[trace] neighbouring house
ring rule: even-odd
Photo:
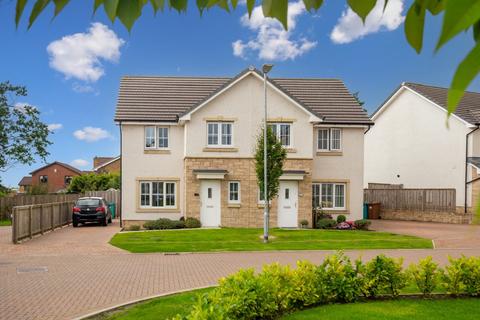
[[[19,188],[18,189],[18,193],[27,193],[30,191],[32,183],[32,177],[30,176],[24,176],[20,181],[18,184]]]
[[[93,160],[93,172],[98,173],[120,173],[120,162],[121,164],[120,156],[114,157],[99,157],[95,156]]]
[[[122,203],[123,221],[126,226],[163,217],[173,219],[192,217],[200,219],[203,226],[260,227],[263,222],[263,203],[257,183],[253,156],[263,120],[264,92],[263,74],[252,67],[233,77],[168,77],[126,76],[121,79],[115,119],[121,129]],[[269,124],[287,151],[287,158],[281,179],[278,198],[272,201],[270,226],[275,227],[297,227],[303,218],[312,225],[312,207],[322,207],[326,213],[346,215],[349,221],[362,218],[364,133],[373,123],[341,81],[336,79],[277,78],[268,80],[267,88]]]
[[[31,172],[32,177],[31,178],[32,186],[37,186],[41,187],[43,186],[48,193],[53,193],[65,191],[70,183],[73,177],[84,173],[80,170],[67,164],[57,161],[55,161]]]
[[[478,127],[480,123],[480,93],[466,92],[457,109],[448,119],[447,114],[447,88],[438,87],[414,83],[402,83],[371,117],[375,124],[365,136],[365,187],[370,183],[381,183],[402,184],[406,188],[456,188],[456,205],[459,212],[468,211],[474,205],[480,189],[479,177],[480,169],[480,131]]]

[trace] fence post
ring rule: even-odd
[[[16,244],[18,243],[17,236],[17,232],[18,234],[17,228],[18,220],[16,211],[17,211],[16,207],[13,207],[12,210],[12,241],[15,245]]]
[[[422,193],[422,211],[425,211],[426,203],[426,190],[424,189]]]
[[[32,233],[32,226],[33,222],[32,215],[32,206],[29,206],[29,216],[28,214],[29,218],[29,238],[31,239],[33,238]]]
[[[43,211],[44,206],[42,203],[40,206],[40,231],[43,236],[44,232],[43,221],[43,217],[44,209]]]
[[[51,219],[51,231],[55,230],[54,229],[54,208],[53,204],[50,204],[51,210],[50,209]]]

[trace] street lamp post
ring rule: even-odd
[[[267,190],[268,186],[267,181],[268,177],[267,172],[267,124],[268,126],[267,119],[267,73],[273,68],[273,64],[263,64],[262,68],[264,79],[264,234],[263,238],[265,243],[268,242],[269,230],[269,205],[267,196],[268,194]]]

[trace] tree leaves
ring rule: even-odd
[[[478,42],[480,41],[480,20],[478,21],[477,21],[473,27],[473,36],[475,41]]]
[[[311,12],[313,8],[316,12],[322,5],[323,3],[323,0],[303,0],[306,10],[310,12]]]
[[[248,13],[249,17],[250,18],[255,5],[256,0],[246,0],[247,8]]]
[[[377,0],[347,0],[348,4],[350,7],[362,20],[365,23],[366,18],[375,6],[377,2]]]
[[[455,0],[455,1],[446,1],[445,11],[442,28],[442,31],[435,50],[437,50],[450,40],[461,32],[467,30],[475,23],[480,20],[480,0]]]
[[[423,38],[424,28],[426,9],[422,2],[416,0],[412,5],[408,11],[405,21],[405,33],[407,40],[411,46],[415,49],[417,53],[420,53],[422,48],[423,42]]]
[[[17,0],[16,6],[15,23],[17,28],[19,23],[19,22],[24,10],[25,6],[27,2],[27,0]]]
[[[459,65],[456,71],[452,82],[450,88],[448,95],[448,110],[449,114],[453,113],[464,94],[464,91],[467,90],[468,86],[473,80],[480,72],[480,42],[477,42],[473,49]]]
[[[104,0],[103,3],[105,12],[111,21],[114,22],[117,16],[117,11],[118,5],[120,0]]]
[[[288,30],[288,0],[263,0],[262,7],[263,13],[265,17],[270,17],[275,18],[280,21],[285,29]]]
[[[29,18],[28,30],[30,28],[36,19],[39,15],[50,2],[52,0],[37,0],[36,3],[35,3]]]
[[[145,0],[119,0],[117,10],[117,15],[120,20],[124,25],[130,31],[135,21],[140,17],[142,9],[146,2]]]
[[[54,16],[55,17],[60,13],[69,2],[71,0],[54,0],[55,7]]]

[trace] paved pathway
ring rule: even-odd
[[[260,268],[263,264],[278,261],[282,263],[294,264],[297,260],[306,259],[318,264],[329,251],[275,252],[248,252],[168,255],[160,254],[131,254],[108,245],[107,241],[118,229],[118,225],[106,227],[65,228],[55,231],[40,238],[17,245],[9,244],[10,228],[0,228],[0,314],[2,319],[70,319],[84,315],[94,311],[150,296],[198,287],[214,285],[220,277],[225,276],[241,268],[250,267]],[[480,227],[461,226],[461,234],[466,236],[461,242],[463,249],[409,250],[385,250],[347,251],[348,255],[368,259],[380,253],[398,257],[405,257],[405,262],[410,263],[430,254],[441,263],[446,263],[448,255],[457,256],[461,254],[472,255],[480,255],[479,237]],[[403,233],[430,232],[441,243],[457,233],[458,226],[406,223],[402,229],[397,222],[382,222],[373,224],[376,229]],[[470,229],[475,236],[470,237]]]

